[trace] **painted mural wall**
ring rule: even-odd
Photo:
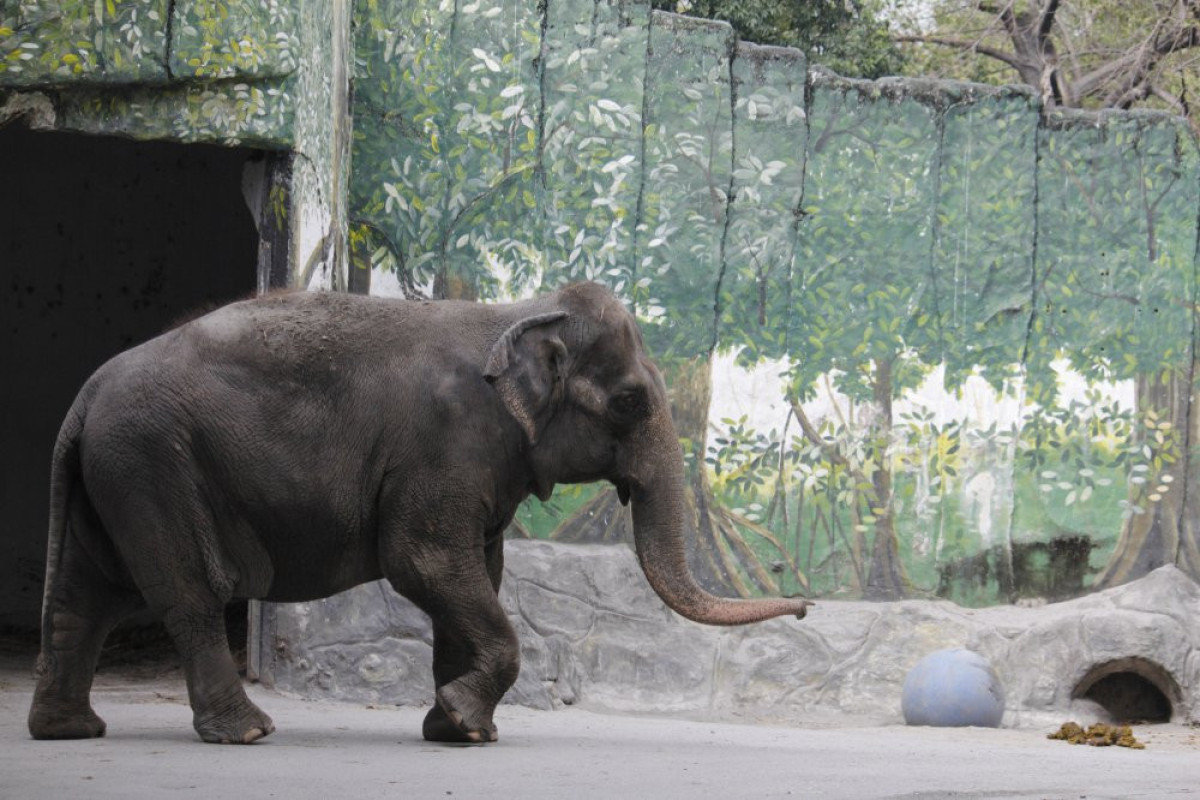
[[[738,43],[727,26],[661,14],[625,0],[454,2],[435,0],[360,0],[355,5],[355,135],[349,216],[352,272],[371,272],[376,293],[493,300],[522,296],[574,280],[600,280],[627,300],[672,388],[676,422],[690,470],[696,542],[692,568],[721,593],[867,597],[944,596],[969,605],[1059,599],[1127,580],[1170,562],[1200,579],[1200,473],[1195,470],[1195,307],[1200,161],[1192,132],[1177,118],[1144,114],[1043,114],[1035,98],[1020,89],[901,80],[851,81],[808,67],[798,52]],[[523,507],[509,535],[572,541],[620,541],[629,526],[611,489],[562,486],[549,503]]]
[[[285,173],[266,176],[255,213],[286,228],[288,283],[316,288],[364,287],[404,295],[502,300],[585,278],[610,285],[640,318],[650,347],[669,380],[693,494],[694,569],[717,592],[886,597],[940,595],[971,604],[1059,598],[1127,580],[1169,561],[1200,578],[1200,492],[1194,491],[1195,302],[1200,161],[1194,135],[1175,118],[1145,114],[1045,115],[1034,97],[1018,89],[901,80],[849,81],[808,66],[799,52],[736,42],[727,26],[652,12],[637,0],[357,0],[353,3],[127,0],[53,3],[0,0],[0,124],[19,115],[44,127],[128,136],[244,144],[292,154]],[[550,503],[524,507],[510,534],[568,541],[623,541],[628,525],[611,490],[562,486]],[[348,282],[339,269],[346,235],[353,264]]]

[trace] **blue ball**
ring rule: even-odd
[[[1005,702],[1003,689],[996,674],[986,659],[974,652],[962,649],[939,650],[925,657],[909,671],[902,689],[902,712],[907,724],[943,727],[977,726],[982,727],[998,727],[1003,717]]]

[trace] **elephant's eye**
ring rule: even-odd
[[[648,410],[645,393],[641,388],[622,392],[616,395],[610,400],[609,409],[612,416],[619,422],[633,422],[645,416]]]

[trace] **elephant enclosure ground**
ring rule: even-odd
[[[575,708],[550,713],[510,705],[499,708],[500,743],[482,747],[432,746],[419,738],[424,708],[302,701],[250,686],[251,696],[280,724],[277,732],[251,747],[203,745],[192,732],[184,685],[178,673],[149,677],[128,669],[98,676],[95,705],[110,724],[107,738],[72,742],[29,740],[23,725],[32,687],[27,668],[32,651],[0,650],[0,763],[6,794],[15,797],[159,798],[199,792],[206,796],[375,797],[447,797],[476,795],[483,781],[495,796],[540,799],[650,796],[667,800],[697,796],[867,798],[961,795],[1054,798],[1184,795],[1192,792],[1200,739],[1195,729],[1174,725],[1135,729],[1146,749],[1075,747],[1045,738],[1048,729],[941,729],[898,726],[815,727],[800,718],[785,725],[753,726],[727,721],[691,721],[679,718],[600,714]]]

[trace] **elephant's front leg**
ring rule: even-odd
[[[454,632],[435,621],[434,634],[433,669],[436,687],[440,688],[451,683],[469,671],[471,666],[471,650],[461,646]],[[469,743],[473,741],[448,715],[441,703],[436,701],[425,717],[423,725],[423,735],[426,740],[433,741]],[[485,547],[485,555],[488,577],[494,592],[499,593],[503,569],[503,528],[489,534]],[[491,740],[495,740],[495,727],[493,723]]]
[[[427,716],[422,730],[425,738],[432,741],[479,743],[496,741],[497,733],[493,718],[494,708],[516,679],[519,668],[519,642],[497,597],[497,588],[479,535],[475,547],[443,538],[437,547],[430,547],[428,539],[405,557],[397,557],[394,571],[387,572],[394,588],[408,597],[432,618],[434,630],[433,664],[436,690],[435,706]]]
[[[426,716],[422,730],[424,738],[430,741],[473,743],[497,741],[497,730],[493,720],[494,709],[516,678],[518,669],[517,640],[507,621],[503,619],[503,635],[487,642],[478,639],[475,643],[463,641],[458,633],[443,625],[434,625],[434,669],[436,689],[435,703]],[[480,645],[495,652],[494,656],[481,656]]]

